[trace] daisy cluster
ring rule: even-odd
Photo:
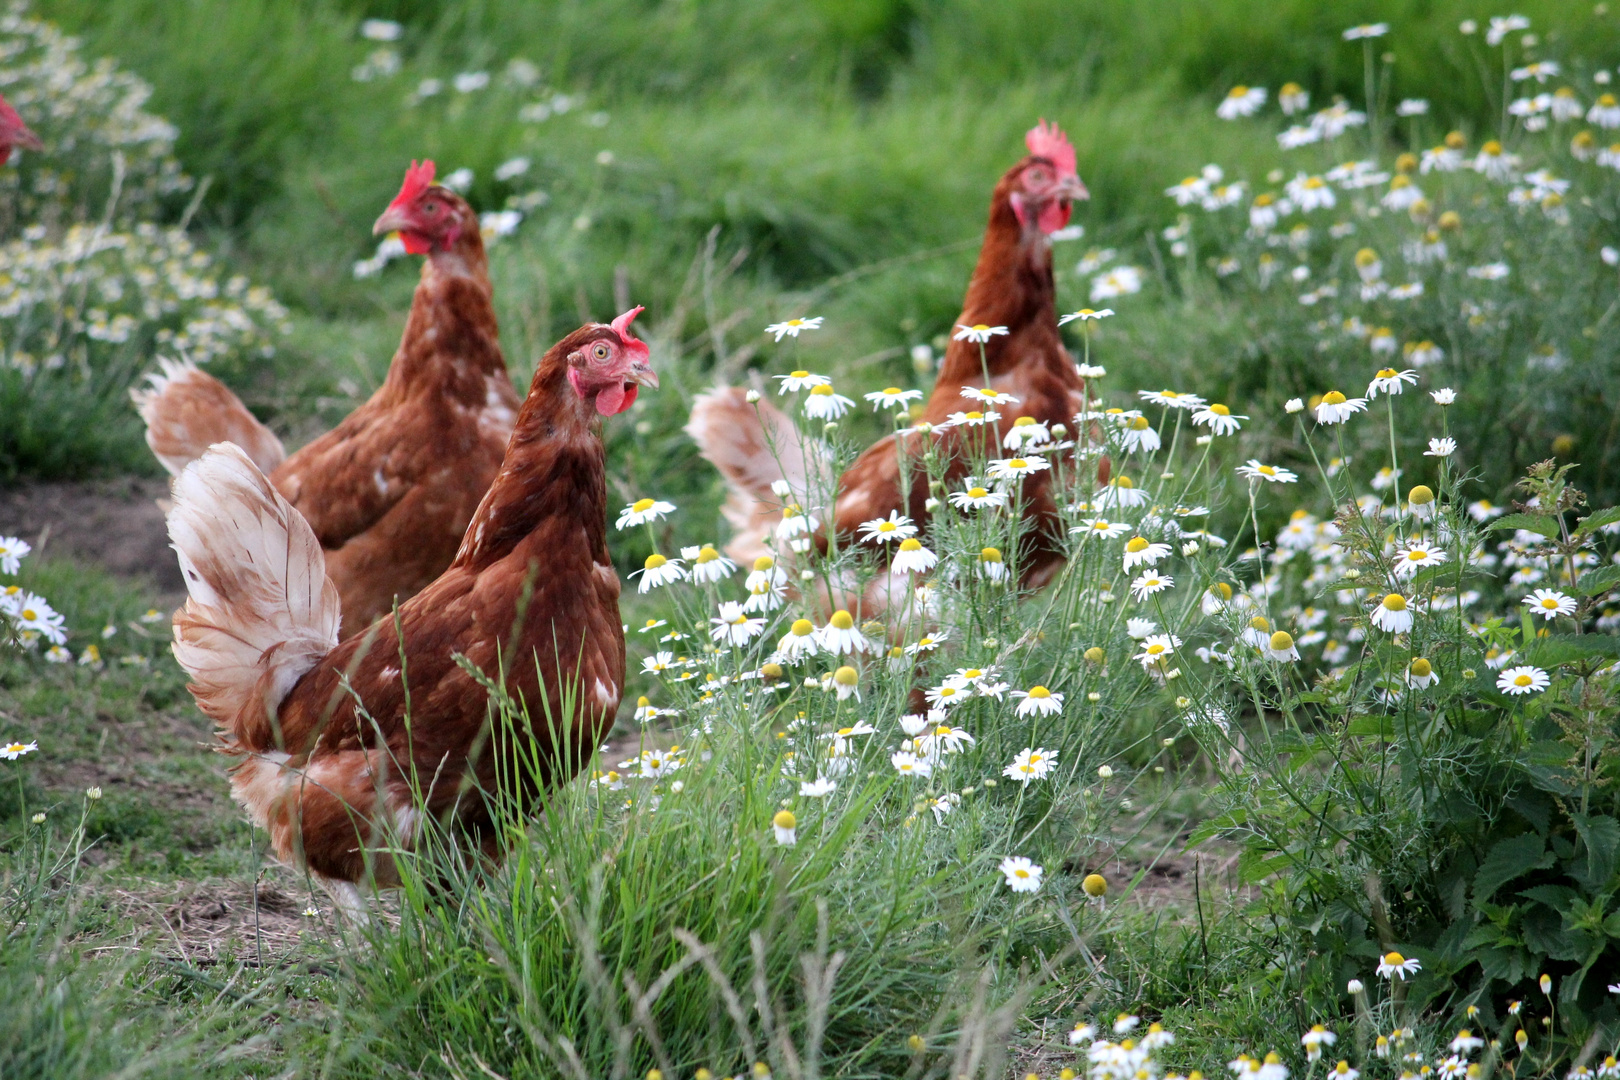
[[[46,599],[14,583],[3,583],[4,578],[18,574],[23,559],[32,552],[31,545],[17,537],[0,535],[0,645],[9,645],[31,651],[39,649],[42,643],[48,645],[47,658],[53,660],[72,659],[62,646],[68,637],[64,617],[54,609]]]
[[[238,275],[222,277],[209,254],[192,243],[183,228],[155,225],[141,219],[159,210],[161,200],[192,187],[173,155],[175,128],[143,110],[151,88],[107,60],[91,65],[80,57],[76,41],[14,6],[0,21],[0,86],[46,145],[42,153],[21,152],[0,175],[0,214],[14,236],[0,247],[0,367],[25,375],[60,371],[86,383],[109,370],[140,367],[130,360],[155,346],[203,363],[226,356],[269,355],[275,334],[286,331],[288,314],[269,292]]]

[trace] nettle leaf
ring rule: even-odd
[[[1596,596],[1607,592],[1620,582],[1620,566],[1607,566],[1587,572],[1580,577],[1577,590],[1582,596]]]
[[[1507,530],[1524,530],[1538,534],[1549,539],[1559,539],[1561,535],[1558,520],[1550,516],[1515,513],[1501,518],[1492,523],[1489,528],[1494,531]]]
[[[1620,822],[1608,815],[1593,815],[1571,814],[1576,829],[1586,847],[1586,864],[1584,873],[1572,873],[1588,890],[1597,891],[1606,886],[1615,869],[1617,851],[1620,851]]]
[[[1474,893],[1476,904],[1488,900],[1500,886],[1527,872],[1552,865],[1555,856],[1546,851],[1545,842],[1539,834],[1531,832],[1499,841],[1482,862],[1474,880]]]
[[[1596,512],[1580,520],[1574,532],[1575,536],[1582,536],[1608,525],[1620,523],[1620,507],[1610,507]]]
[[[1580,896],[1577,891],[1567,886],[1552,884],[1543,884],[1519,891],[1518,895],[1544,904],[1555,912],[1563,913]]]

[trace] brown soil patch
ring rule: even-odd
[[[169,485],[166,479],[129,476],[84,482],[25,482],[19,486],[0,490],[0,533],[22,536],[41,554],[67,555],[102,567],[117,575],[150,579],[166,594],[184,594],[184,582],[168,540],[164,512],[156,500],[168,498]]]

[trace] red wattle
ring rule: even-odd
[[[418,233],[402,231],[400,237],[407,253],[413,255],[423,255],[429,253],[432,248],[432,241],[427,237]]]
[[[1043,233],[1049,234],[1067,226],[1071,216],[1071,205],[1065,201],[1052,201],[1042,209],[1038,221],[1038,226]]]
[[[612,383],[599,391],[595,400],[595,407],[599,414],[606,416],[615,415],[628,409],[634,404],[640,387],[633,383],[627,387],[622,383]]]

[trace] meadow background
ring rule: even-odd
[[[1284,400],[1368,378],[1366,344],[1313,329],[1290,291],[1271,301],[1212,272],[1221,247],[1171,254],[1178,209],[1163,190],[1211,161],[1251,180],[1298,167],[1266,122],[1218,121],[1214,108],[1231,85],[1303,85],[1314,105],[1364,100],[1366,53],[1340,33],[1359,21],[1395,26],[1373,49],[1383,111],[1404,97],[1430,101],[1427,119],[1385,129],[1382,158],[1459,130],[1474,148],[1501,128],[1508,96],[1498,56],[1456,27],[1500,13],[1451,2],[964,0],[620,1],[42,0],[30,8],[152,86],[144,108],[174,125],[173,156],[193,184],[150,194],[145,219],[185,229],[222,278],[238,274],[275,297],[263,343],[222,354],[212,366],[292,446],[332,425],[380,383],[408,310],[415,259],[355,272],[377,249],[369,229],[413,157],[470,171],[474,207],[523,213],[491,252],[503,345],[520,386],[544,348],[576,325],[640,302],[663,386],[607,431],[613,495],[669,497],[683,512],[657,531],[614,533],[614,554],[626,574],[651,550],[722,539],[719,481],[680,430],[693,394],[787,369],[759,330],[779,317],[822,315],[826,328],[792,345],[794,362],[861,389],[932,384],[917,348],[942,352],[974,260],[990,192],[1037,116],[1066,128],[1092,196],[1074,215],[1085,234],[1055,246],[1060,310],[1087,304],[1095,248],[1143,269],[1145,283],[1092,338],[1098,359],[1136,388],[1173,385],[1273,420],[1245,434],[1244,452],[1302,467],[1311,461],[1281,421]],[[866,951],[822,1011],[848,1075],[925,1074],[907,1034],[1013,1047],[1018,1069],[1058,1076],[1064,1019],[1136,1008],[1180,1025],[1184,1061],[1208,1068],[1244,1048],[1279,1049],[1302,1070],[1297,1033],[1332,1014],[1363,1058],[1373,1033],[1407,1018],[1436,1046],[1444,1023],[1382,1006],[1376,1021],[1341,988],[1371,964],[1352,916],[1366,864],[1271,877],[1257,852],[1315,844],[1220,787],[1208,759],[1159,745],[1173,696],[1147,688],[1107,702],[1107,721],[1061,734],[1076,769],[1049,803],[974,816],[974,840],[1056,821],[1075,876],[1089,859],[1145,898],[1102,911],[1013,908],[941,868],[972,844],[828,834],[826,858],[794,876],[766,857],[731,863],[738,839],[670,813],[640,822],[633,845],[600,836],[600,807],[582,798],[556,807],[534,850],[566,870],[577,906],[521,901],[522,860],[484,905],[470,875],[447,910],[433,881],[398,902],[402,929],[354,970],[304,882],[262,866],[262,843],[235,813],[152,608],[159,588],[51,556],[26,571],[87,641],[107,624],[107,671],[47,669],[26,656],[0,666],[0,720],[50,741],[50,761],[6,788],[0,810],[25,839],[7,850],[8,932],[0,962],[0,1036],[5,1076],[552,1075],[552,1033],[529,1028],[522,986],[568,986],[562,1013],[592,1019],[587,1057],[607,1075],[629,1075],[629,1004],[584,961],[599,947],[646,982],[676,958],[671,925],[723,940],[729,927],[769,926],[759,965],[793,1002],[795,1035],[815,1030],[817,998],[798,959],[855,940]],[[1520,229],[1507,214],[1467,242],[1481,263],[1519,243],[1530,285],[1476,360],[1449,428],[1472,472],[1455,497],[1506,503],[1528,464],[1553,457],[1604,507],[1620,493],[1620,335],[1613,326],[1616,274],[1598,252],[1620,242],[1620,183],[1585,188],[1577,230]],[[0,484],[159,476],[125,394],[160,344],[138,336],[91,371],[0,374]],[[1423,891],[1462,846],[1500,840],[1501,821],[1471,818],[1437,841],[1416,799],[1359,820],[1407,888],[1405,917],[1439,956],[1452,901]],[[1514,54],[1557,56],[1581,84],[1620,61],[1620,20],[1605,3],[1522,2],[1537,39]],[[682,1063],[735,1053],[720,997],[688,980],[670,995]],[[772,809],[738,766],[736,787],[709,786],[713,819],[745,823]],[[97,844],[84,869],[23,825],[39,805]],[[1445,743],[1460,776],[1543,766]],[[74,177],[82,215],[94,221],[109,179]],[[1521,1071],[1560,1075],[1579,1048],[1562,1045]],[[1491,945],[1545,959],[1553,930]],[[729,941],[728,971],[748,973],[756,955],[745,934]],[[1604,876],[1593,856],[1588,893],[1612,904],[1613,844]],[[1137,786],[1091,784],[1090,771],[1111,761]],[[1255,515],[1268,536],[1289,517],[1281,499]],[[365,18],[397,21],[397,40],[367,40]],[[1079,938],[1115,959],[1110,968],[1066,951]],[[881,431],[870,414],[847,425],[854,446]],[[1230,534],[1250,508],[1231,504],[1210,525]],[[1620,934],[1597,905],[1599,953]],[[998,633],[1020,634],[1017,608],[1000,608]],[[1157,873],[1195,834],[1209,843]],[[1431,432],[1411,428],[1401,450],[1415,455]],[[1488,1018],[1508,1025],[1505,1003],[1484,995]],[[667,607],[628,601],[631,623]],[[1233,831],[1273,829],[1247,850]],[[1556,371],[1524,360],[1557,353]]]

